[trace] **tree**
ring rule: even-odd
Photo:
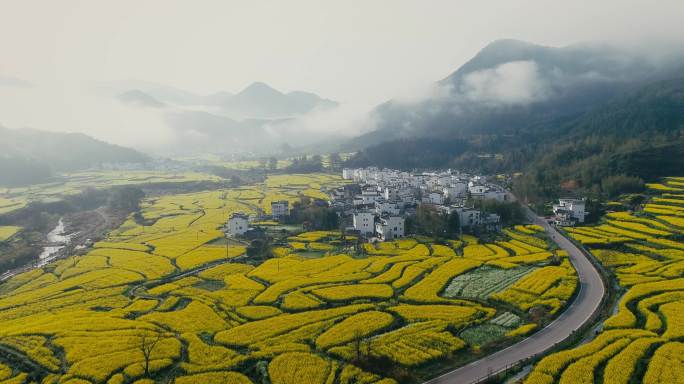
[[[248,256],[257,259],[265,259],[271,257],[271,242],[267,239],[254,239],[247,248],[246,252]]]
[[[615,175],[613,176],[609,176],[603,179],[601,183],[601,187],[604,193],[609,197],[614,197],[624,193],[634,193],[643,191],[644,187],[644,182],[641,178],[624,175]]]
[[[409,220],[407,227],[411,229],[414,233],[435,237],[440,237],[445,235],[447,231],[447,216],[439,212],[433,205],[427,204],[419,204],[416,210],[415,216]]]
[[[460,233],[461,228],[460,225],[460,218],[457,212],[452,212],[448,215],[447,220],[447,231],[448,236],[452,237],[456,237],[461,234]]]
[[[140,188],[129,186],[124,186],[122,187],[114,188],[111,192],[107,202],[107,205],[110,210],[126,212],[128,213],[138,211],[140,202],[144,198],[145,194]]]
[[[330,166],[328,167],[332,170],[339,170],[342,166],[342,159],[339,153],[333,153],[329,155],[329,160]]]
[[[292,209],[289,216],[286,220],[287,223],[294,224],[300,224],[307,223],[309,230],[331,230],[338,229],[340,224],[339,218],[336,212],[331,208],[324,201],[310,198],[306,196],[301,196],[299,200],[292,205]]]
[[[278,165],[278,162],[277,158],[273,157],[270,157],[269,160],[269,169],[272,171],[276,170]]]
[[[144,375],[148,377],[150,373],[149,371],[152,354],[154,350],[157,345],[162,339],[162,334],[156,334],[156,336],[152,337],[144,333],[141,337],[140,350],[144,357]]]
[[[494,213],[500,216],[502,224],[509,225],[520,223],[525,221],[525,215],[520,205],[516,202],[499,201],[491,199],[474,200],[475,207],[487,213]]]
[[[360,330],[356,329],[354,332],[353,347],[354,355],[354,361],[359,362],[362,360],[362,353],[363,335]]]

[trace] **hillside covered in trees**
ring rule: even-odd
[[[613,74],[609,76],[611,61],[599,54],[597,61],[588,64],[581,60],[581,50],[560,51],[519,42],[504,41],[492,44],[442,83],[449,82],[451,89],[461,90],[446,98],[427,100],[418,105],[404,106],[390,101],[375,111],[381,122],[378,129],[354,140],[350,146],[360,151],[346,163],[350,166],[376,165],[404,169],[451,167],[488,173],[523,172],[516,185],[521,194],[533,199],[556,195],[563,186],[599,192],[615,193],[616,182],[628,189],[642,179],[652,179],[660,176],[681,174],[684,169],[684,72],[678,64],[655,68],[646,76],[640,69],[651,68],[635,58],[631,65],[615,66]],[[469,73],[477,73],[480,77],[491,66],[499,67],[523,61],[535,64],[532,72],[539,82],[550,88],[544,96],[527,95],[533,99],[509,101],[473,100],[468,92]],[[575,80],[554,83],[554,68]],[[579,80],[583,73],[603,73],[600,80]],[[610,187],[603,182],[611,176]]]
[[[15,186],[43,182],[47,181],[55,172],[62,172],[82,170],[104,163],[140,163],[150,160],[147,156],[135,150],[107,143],[79,133],[55,133],[26,129],[14,130],[0,126],[0,185],[5,186]]]

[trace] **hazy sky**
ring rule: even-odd
[[[37,0],[0,1],[0,103],[0,124],[11,126],[29,125],[42,129],[92,130],[107,139],[107,128],[92,128],[90,120],[69,116],[81,101],[72,95],[91,82],[114,81],[132,78],[162,83],[201,93],[210,93],[223,90],[235,92],[257,79],[282,90],[306,90],[343,102],[371,106],[397,95],[404,94],[449,74],[490,41],[500,38],[515,38],[547,45],[560,46],[587,40],[634,42],[671,41],[684,35],[684,0],[652,1],[604,0],[596,1],[400,1],[396,0],[340,1],[227,1],[119,0],[115,1]],[[13,83],[13,78],[21,79],[44,91],[41,97],[23,98],[19,94],[33,87]],[[41,112],[49,118],[40,119]]]

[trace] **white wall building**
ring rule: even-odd
[[[381,217],[376,224],[376,233],[378,238],[383,241],[400,238],[404,237],[405,233],[404,226],[405,222],[404,218],[397,216],[387,216],[385,217]]]
[[[400,198],[400,189],[397,187],[384,187],[383,191],[382,196],[385,200],[399,200]]]
[[[382,200],[384,201],[379,201],[375,203],[375,213],[379,215],[383,215],[387,214],[397,216],[400,212],[403,204],[395,201],[388,201]]]
[[[440,205],[444,204],[445,200],[444,192],[440,191],[432,191],[424,194],[422,198],[422,202],[425,203],[429,204]]]
[[[375,213],[366,211],[362,211],[360,212],[355,212],[353,215],[353,225],[355,230],[357,230],[364,236],[372,235],[375,231]]]
[[[382,197],[380,193],[376,190],[364,190],[360,196],[361,199],[363,204],[373,204],[378,201],[382,199]]]
[[[272,217],[276,220],[286,216],[289,215],[289,203],[286,199],[281,201],[275,201],[271,202]]]
[[[475,184],[471,182],[468,188],[468,192],[469,191],[471,195],[480,195],[484,194],[487,190],[488,189],[485,185]]]
[[[446,186],[441,189],[447,198],[452,199],[464,197],[466,196],[467,189],[467,185],[464,183],[454,183]]]
[[[583,223],[586,215],[585,207],[586,209],[586,204],[585,200],[573,199],[559,199],[559,203],[553,205],[553,211],[557,218],[557,222],[561,225],[572,225],[572,221],[579,223]]]
[[[230,216],[227,225],[227,231],[229,235],[234,236],[242,235],[249,230],[249,218],[246,214],[242,213],[235,213]]]

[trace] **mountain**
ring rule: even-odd
[[[0,126],[0,135],[3,139],[0,143],[0,185],[6,186],[27,184],[47,181],[53,172],[59,172],[83,170],[104,163],[140,163],[148,161],[148,157],[134,150],[100,141],[79,133],[57,133],[26,129],[10,129]]]
[[[218,92],[204,97],[204,103],[208,105],[220,105],[228,102],[235,96],[233,93],[222,91],[223,92]]]
[[[212,96],[215,105],[221,107],[226,115],[239,119],[248,118],[258,118],[263,119],[292,117],[305,114],[318,109],[334,108],[338,105],[336,102],[322,98],[312,93],[297,91],[285,94],[262,82],[254,82],[236,95],[232,95],[224,93]]]
[[[312,130],[308,130],[300,118],[246,119],[242,120],[235,120],[219,114],[205,111],[186,111],[171,112],[165,115],[166,122],[174,131],[177,142],[173,151],[176,154],[194,154],[200,151],[218,153],[247,153],[272,154],[277,153],[288,147],[307,148],[320,150],[321,143],[327,140],[338,143],[344,139],[329,132]]]
[[[307,122],[309,118],[324,119],[328,116],[315,112],[332,111],[339,103],[308,92],[298,91],[284,93],[262,82],[254,82],[236,94],[223,91],[207,95],[200,95],[177,88],[155,83],[133,80],[98,85],[96,89],[100,95],[111,98],[133,108],[145,108],[152,113],[156,111],[174,135],[174,140],[160,150],[167,154],[195,154],[208,151],[227,153],[258,152],[263,153],[276,151],[286,145],[297,146],[310,145],[333,136],[329,133],[323,135],[310,127],[313,123]]]
[[[373,113],[373,119],[378,122],[377,129],[351,143],[357,146],[371,145],[392,139],[418,137],[456,137],[475,134],[516,134],[519,130],[537,126],[551,126],[558,121],[578,116],[626,90],[635,83],[660,78],[677,67],[659,67],[645,57],[602,45],[582,44],[559,48],[542,46],[514,40],[502,40],[491,43],[452,74],[434,84],[436,96],[409,104],[392,100],[377,107]]]
[[[152,107],[173,106],[186,109],[215,109],[215,112],[236,120],[251,119],[275,119],[301,116],[314,111],[335,108],[339,103],[308,92],[296,91],[285,93],[281,92],[263,82],[254,82],[236,94],[223,91],[208,95],[201,95],[178,88],[155,83],[135,80],[117,82],[100,85],[98,89],[105,94],[110,94],[127,104],[135,106]]]
[[[169,105],[174,105],[187,106],[203,104],[203,96],[194,93],[183,89],[153,82],[131,79],[104,83],[99,84],[94,88],[101,93],[107,95],[117,98],[130,92],[140,93],[161,103]]]
[[[490,44],[457,70],[435,84],[436,95],[412,104],[390,101],[375,109],[373,118],[378,122],[376,130],[347,143],[347,149],[363,149],[350,161],[350,165],[371,164],[404,168],[448,166],[494,173],[517,171],[526,172],[519,185],[526,195],[540,197],[556,195],[561,185],[577,185],[587,190],[600,190],[604,178],[623,174],[647,179],[684,172],[684,158],[679,155],[684,149],[684,62],[677,56],[658,61],[603,45],[583,44],[561,48],[545,47],[513,40],[501,40]]]
[[[130,90],[119,95],[119,100],[126,104],[143,107],[157,108],[161,108],[165,106],[165,104],[157,100],[153,97],[139,90]]]

